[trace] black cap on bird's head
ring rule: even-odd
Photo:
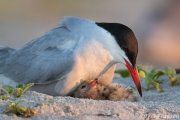
[[[98,26],[108,31],[115,39],[120,48],[123,50],[128,59],[128,61],[125,57],[124,60],[125,64],[129,71],[137,88],[140,95],[142,96],[140,80],[138,72],[136,68],[136,60],[138,52],[138,45],[137,40],[132,30],[128,27],[122,24],[116,23],[96,23]]]

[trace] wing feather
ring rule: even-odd
[[[4,74],[9,77],[10,77],[16,81],[25,83],[29,82],[42,83],[46,81],[57,79],[59,77],[64,76],[69,72],[73,65],[74,57],[74,47],[77,41],[77,37],[64,27],[59,27],[52,30],[48,33],[41,37],[34,40],[26,45],[22,48],[18,50],[10,57],[6,60],[6,66]]]

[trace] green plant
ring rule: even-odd
[[[11,97],[9,96],[19,97],[23,95],[25,91],[26,91],[35,84],[31,83],[27,83],[29,84],[21,84],[14,88],[14,87],[8,85],[4,85],[0,87],[0,99],[6,100],[7,99]]]
[[[167,76],[169,80],[171,85],[175,85],[178,82],[180,82],[180,77],[177,76],[176,73],[175,69],[167,68],[167,67],[163,69],[157,69],[155,68],[146,70],[139,66],[138,67],[138,71],[141,78],[144,78],[146,84],[147,90],[151,89],[152,88],[156,89],[158,92],[162,92],[164,91],[161,84],[162,84],[162,82],[159,78],[162,76]],[[121,75],[123,77],[129,77],[130,75],[128,71],[129,70],[118,70],[114,73],[117,73]]]
[[[130,75],[130,74],[128,70],[123,69],[121,70],[117,70],[114,72],[122,76],[123,78],[131,76]]]
[[[34,83],[29,83],[27,84],[19,84],[16,88],[13,94],[17,97],[19,97],[23,95],[25,91],[26,91],[34,85]]]
[[[154,88],[159,92],[163,92],[164,91],[161,85],[161,83],[162,83],[159,79],[160,76],[164,75],[164,72],[158,69],[153,69],[149,71],[147,71],[143,69],[140,67],[138,67],[138,70],[140,77],[144,78],[144,79],[146,83],[147,88],[149,91],[150,88]]]
[[[22,101],[15,102],[17,101],[11,101],[11,103],[10,101],[4,111],[4,113],[9,114],[15,114],[19,116],[26,117],[30,117],[35,115],[36,114],[38,113],[35,111],[35,109],[28,107],[20,105],[18,104]]]
[[[1,86],[0,89],[0,99],[5,100],[9,99],[10,97],[11,89],[10,91],[9,87],[5,86]]]
[[[180,82],[180,76],[177,76],[176,74],[176,70],[175,69],[165,68],[163,72],[165,72],[163,73],[167,75],[172,86],[173,86],[177,83]]]

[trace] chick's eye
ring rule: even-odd
[[[81,88],[82,89],[86,88],[86,85],[82,85]]]

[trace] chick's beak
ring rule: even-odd
[[[125,59],[125,64],[131,75],[134,82],[134,84],[135,84],[140,96],[142,96],[142,93],[140,79],[139,74],[137,68],[133,67],[125,58],[124,61]]]

